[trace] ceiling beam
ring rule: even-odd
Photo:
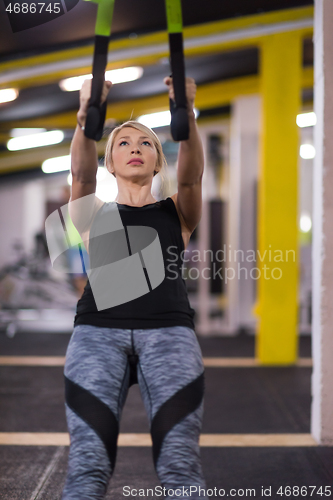
[[[197,87],[196,106],[200,109],[211,109],[228,105],[239,95],[246,95],[260,92],[260,79],[259,75],[255,75],[202,85]],[[6,152],[0,154],[0,174],[8,173],[12,171],[23,170],[39,165],[47,158],[69,154],[69,143],[45,148],[38,148],[21,152]],[[133,113],[133,119],[142,114],[167,110],[169,105],[167,93],[147,98],[118,102],[109,104],[107,110],[107,120],[126,121]],[[68,129],[76,127],[76,110],[33,120],[19,121],[19,127],[41,127],[49,129]],[[302,88],[313,88],[313,67],[303,68],[302,79]],[[105,141],[97,142],[99,155],[103,155]],[[7,129],[18,126],[17,122],[5,125]]]
[[[69,155],[70,149],[70,145],[68,142],[57,146],[35,148],[28,150],[1,154],[0,159],[0,174],[7,174],[19,171],[40,167],[41,165],[46,159],[61,156]],[[103,155],[105,148],[105,139],[97,143],[97,149],[98,155]]]
[[[238,95],[246,95],[260,92],[260,77],[257,75],[253,75],[215,82],[198,86],[195,104],[198,109],[210,109],[227,105],[231,103]],[[143,114],[151,113],[169,109],[169,104],[166,92],[146,98],[109,103],[107,110],[107,119],[113,119],[117,121],[123,121],[128,119],[132,115],[134,119]],[[6,129],[6,130],[17,127],[40,127],[50,129],[58,128],[65,129],[76,128],[76,117],[77,109],[69,112],[28,120],[13,121],[0,124],[0,131]],[[313,67],[307,67],[303,69],[302,78],[302,88],[308,88],[313,87]]]
[[[188,57],[223,51],[238,50],[245,47],[259,45],[264,37],[270,34],[296,30],[300,31],[306,36],[312,36],[313,28],[313,7],[302,7],[248,16],[209,23],[184,28],[184,37],[185,55]],[[89,44],[83,47],[54,52],[47,54],[10,61],[0,64],[0,87],[11,86],[22,88],[56,82],[63,78],[91,72],[93,45]],[[130,65],[149,65],[158,63],[162,57],[166,57],[169,52],[167,31],[139,36],[135,39],[123,39],[109,42],[108,69],[118,68]]]

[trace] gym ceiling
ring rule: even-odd
[[[58,84],[61,79],[91,72],[97,4],[81,0],[61,0],[65,13],[45,24],[13,33],[5,7],[9,0],[0,0],[0,89],[13,87],[19,90],[19,97],[11,102],[0,104],[0,175],[10,175],[24,171],[39,170],[42,161],[46,158],[68,154],[70,141],[76,124],[76,114],[79,102],[79,91],[63,92]],[[280,22],[291,22],[287,12],[293,12],[292,20],[311,16],[312,0],[182,0],[186,64],[186,74],[196,79],[198,90],[196,105],[200,111],[200,121],[210,116],[227,114],[235,92],[246,93],[258,90],[259,52],[255,32],[256,28]],[[113,86],[109,94],[107,118],[117,122],[145,113],[168,109],[168,100],[163,79],[169,72],[167,36],[164,0],[116,0],[115,4],[107,70],[135,65],[144,67],[143,76],[138,80]],[[49,130],[64,129],[66,140],[60,145],[10,153],[6,147],[11,129],[21,127],[42,127]],[[309,35],[304,38],[303,62],[305,78],[311,83],[313,62],[312,27],[309,27]],[[303,100],[312,101],[311,84],[303,93]],[[247,30],[252,30],[252,36],[246,37]],[[103,151],[103,140],[98,147]]]

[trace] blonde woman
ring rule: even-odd
[[[178,191],[172,196],[158,202],[151,193],[153,176],[162,174],[164,158],[160,141],[152,130],[134,121],[126,122],[112,131],[106,147],[105,163],[108,170],[115,176],[118,186],[118,194],[114,203],[104,203],[95,196],[96,185],[97,155],[95,141],[85,138],[84,129],[92,82],[86,81],[81,89],[78,122],[71,148],[72,170],[71,216],[84,242],[92,262],[96,261],[93,252],[103,252],[104,263],[117,261],[114,255],[128,249],[131,256],[129,229],[137,227],[140,232],[147,228],[157,234],[164,268],[162,278],[157,287],[149,283],[148,262],[144,263],[139,251],[150,291],[131,300],[127,297],[112,307],[100,306],[101,301],[107,305],[115,287],[119,294],[127,290],[125,279],[104,289],[99,305],[89,279],[78,303],[73,332],[67,351],[65,369],[66,414],[71,441],[67,475],[62,500],[74,500],[103,499],[115,467],[119,424],[128,389],[133,384],[138,382],[149,421],[153,445],[153,458],[155,469],[167,498],[204,498],[205,482],[202,471],[199,444],[203,413],[204,371],[201,351],[194,328],[194,310],[190,307],[185,284],[181,274],[182,254],[201,216],[201,183],[204,165],[203,152],[193,110],[196,87],[194,79],[186,80],[187,106],[190,129],[189,139],[180,143],[177,174]],[[122,225],[118,232],[101,234],[99,221],[107,221],[116,216]],[[170,98],[174,98],[172,79],[168,77],[163,80],[168,87]],[[112,84],[105,81],[102,100],[106,99]],[[103,267],[96,265],[100,272],[99,279],[103,280]],[[84,200],[84,209],[74,209]]]

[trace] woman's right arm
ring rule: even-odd
[[[81,127],[85,127],[89,101],[91,93],[91,80],[85,80],[80,91],[80,107],[77,116],[78,123],[71,144],[71,169],[72,177],[71,196],[69,206],[70,217],[80,234],[87,232],[96,213],[103,204],[103,202],[95,196],[96,186],[96,177],[98,166],[98,161],[97,150],[95,141],[86,137]],[[110,81],[105,81],[101,99],[101,104],[105,101],[112,84]]]
[[[77,116],[78,123],[71,144],[71,162],[72,184],[71,201],[96,192],[96,177],[98,165],[98,161],[96,145],[95,141],[86,137],[81,127],[85,126],[91,90],[91,80],[85,80],[80,91],[80,107]],[[101,103],[105,101],[108,93],[112,85],[110,81],[105,81],[103,89]]]

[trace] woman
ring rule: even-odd
[[[81,236],[89,253],[92,268],[102,281],[109,269],[117,271],[121,263],[134,259],[137,269],[143,270],[149,287],[131,300],[132,288],[125,279],[104,281],[110,285],[101,295],[92,285],[90,277],[77,307],[73,333],[67,351],[65,369],[66,413],[71,442],[67,477],[62,500],[103,499],[115,465],[119,423],[129,386],[138,381],[149,420],[153,444],[153,458],[156,471],[168,498],[205,498],[203,490],[199,496],[199,487],[205,488],[200,456],[199,441],[203,411],[204,371],[201,350],[194,330],[193,311],[189,304],[185,283],[181,275],[181,252],[185,249],[201,215],[201,183],[204,162],[202,145],[197,128],[193,109],[196,86],[194,80],[188,78],[186,82],[187,103],[190,129],[189,140],[181,142],[178,160],[178,193],[158,203],[151,194],[152,179],[163,167],[163,156],[161,144],[154,132],[137,122],[127,122],[113,131],[107,143],[105,159],[106,167],[116,177],[118,188],[116,202],[104,203],[95,196],[97,164],[96,142],[86,138],[83,132],[92,82],[86,81],[81,89],[78,122],[71,148],[73,181],[70,208],[71,217]],[[151,228],[158,237],[154,239],[156,252],[148,258],[142,244],[130,238],[133,227],[138,237],[144,229]],[[162,278],[154,284],[150,271],[157,258],[158,250],[163,256],[164,266]],[[163,82],[168,86],[170,98],[174,98],[172,79],[168,76]],[[105,82],[101,101],[106,99],[112,82]],[[100,229],[112,219],[109,231]]]

